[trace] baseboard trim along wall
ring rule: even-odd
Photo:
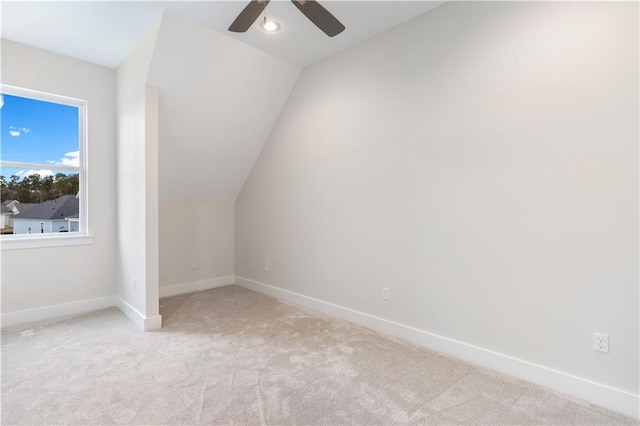
[[[67,316],[80,314],[116,306],[116,296],[107,296],[98,298],[77,301],[21,311],[5,313],[1,314],[2,327],[14,326],[33,322],[53,319]]]
[[[183,283],[164,286],[160,285],[159,290],[160,298],[163,298],[183,294],[206,290],[233,284],[236,276],[233,275],[219,277]]]
[[[137,310],[118,296],[107,296],[105,297],[83,300],[20,311],[7,313],[4,313],[0,316],[2,327],[6,327],[59,318],[69,316],[82,314],[112,307],[116,307],[142,330],[147,331],[161,328],[161,315],[146,318]]]
[[[379,332],[403,339],[493,370],[499,371],[601,406],[634,418],[639,419],[640,396],[586,379],[569,374],[443,336],[432,333],[358,311],[236,275],[234,283],[246,288],[318,311],[325,314],[358,324]]]
[[[117,301],[116,305],[121,312],[126,316],[139,328],[143,331],[148,331],[158,329],[160,329],[162,325],[161,316],[159,315],[154,316],[150,317],[146,317],[140,312],[122,298],[116,297]]]

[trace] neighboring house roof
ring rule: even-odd
[[[16,214],[19,213],[23,213],[28,209],[34,206],[40,205],[37,203],[17,203],[20,205],[15,205],[16,211],[17,209]]]
[[[2,214],[17,214],[25,211],[31,207],[39,204],[36,203],[21,203],[16,200],[6,200],[0,204],[0,209]]]
[[[0,212],[9,214],[10,213],[15,213],[13,209],[15,205],[20,203],[16,200],[6,200],[0,204]]]
[[[21,212],[15,215],[13,219],[37,219],[44,220],[63,219],[79,214],[79,199],[72,195],[65,195],[53,200],[49,200],[42,203],[36,204]]]

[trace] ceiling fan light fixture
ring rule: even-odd
[[[278,22],[265,16],[261,23],[260,22],[260,26],[264,31],[269,32],[276,32],[280,30],[281,26]]]

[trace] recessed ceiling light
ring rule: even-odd
[[[263,20],[260,24],[261,27],[264,31],[269,32],[276,32],[280,30],[281,26],[278,22],[272,19],[270,19],[265,16]]]

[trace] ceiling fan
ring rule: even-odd
[[[290,0],[294,5],[312,22],[321,30],[330,37],[334,37],[344,31],[345,26],[336,18],[315,0]],[[228,31],[237,32],[246,32],[265,9],[270,0],[251,0],[230,26]]]

